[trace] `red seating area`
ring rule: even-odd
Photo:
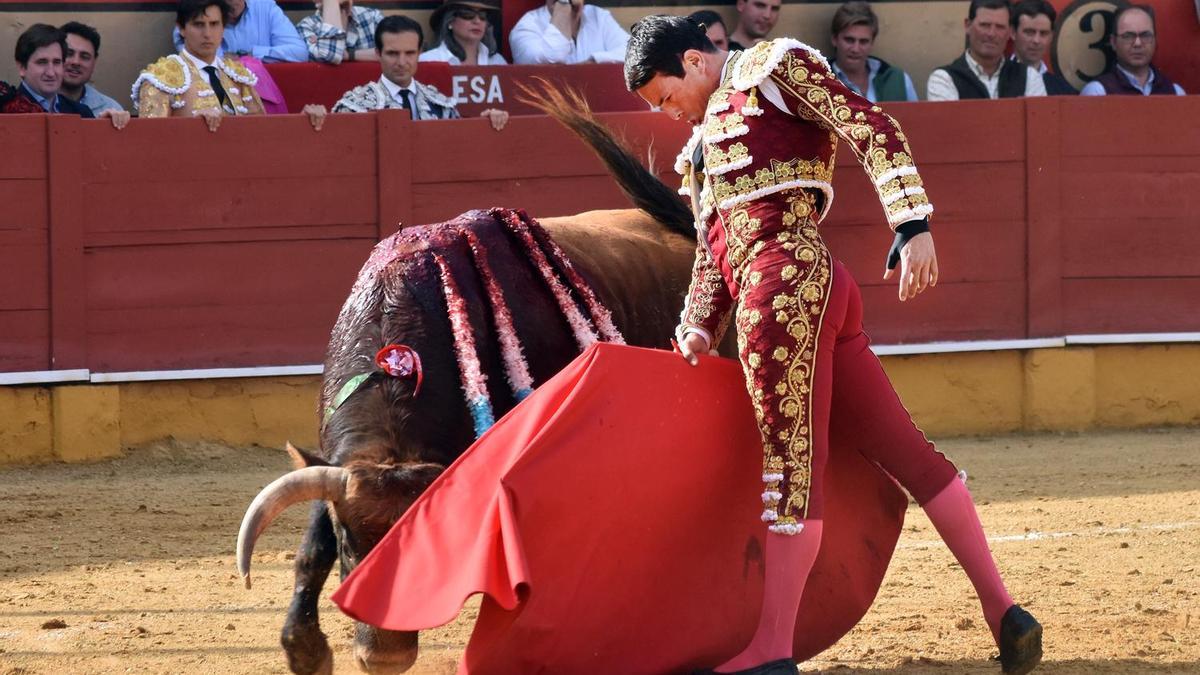
[[[646,103],[625,89],[621,64],[585,64],[570,66],[463,66],[453,68],[442,62],[422,62],[415,78],[459,99],[458,110],[465,117],[473,117],[486,108],[501,108],[513,114],[532,114],[537,111],[519,100],[519,85],[537,78],[572,84],[584,90],[593,108],[600,112],[616,112],[646,110]],[[307,103],[320,103],[329,108],[349,89],[381,77],[378,63],[354,62],[335,66],[313,63],[269,63],[266,67],[283,92],[290,112],[299,112]]]

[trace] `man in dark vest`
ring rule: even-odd
[[[1011,34],[1010,21],[1010,10],[1007,0],[971,0],[968,16],[964,23],[967,40],[967,50],[957,60],[932,72],[927,84],[927,97],[929,101],[998,98],[1047,95],[1041,75],[1027,66],[1005,58],[1005,51]]]
[[[1050,72],[1044,62],[1045,55],[1054,38],[1054,24],[1056,17],[1056,9],[1046,0],[1022,0],[1013,6],[1011,24],[1013,31],[1014,51],[1012,59],[1037,71],[1041,76],[1048,95],[1075,95],[1079,93],[1060,75]]]
[[[1108,72],[1084,86],[1081,95],[1185,95],[1185,91],[1151,64],[1156,50],[1156,24],[1153,8],[1147,5],[1125,5],[1116,11],[1114,17],[1114,32],[1110,37],[1110,43],[1116,55],[1116,64]]]

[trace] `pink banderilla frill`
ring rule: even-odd
[[[502,221],[511,232],[519,239],[534,265],[549,288],[570,327],[581,350],[598,341],[599,337],[588,320],[582,313],[559,278],[545,254],[531,232],[527,223],[515,212],[503,209],[493,210],[493,215]]]
[[[445,259],[436,253],[433,257],[439,269],[453,335],[455,351],[460,371],[462,386],[468,407],[473,420],[476,438],[480,436],[494,423],[494,413],[486,385],[486,376],[482,370],[467,312],[466,303],[462,296]]]
[[[533,383],[509,307],[489,262],[487,251],[472,231],[464,230],[464,235],[468,243],[491,305],[493,321],[496,329],[507,379],[518,402],[528,396],[533,390]]]

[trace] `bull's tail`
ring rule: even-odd
[[[692,213],[675,192],[644,166],[614,134],[597,120],[581,94],[573,88],[557,85],[541,78],[535,78],[536,85],[521,87],[523,95],[521,99],[554,118],[582,139],[604,163],[622,190],[635,206],[672,230],[689,237],[694,236]]]

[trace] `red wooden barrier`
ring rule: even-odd
[[[436,222],[472,208],[517,205],[540,217],[626,206],[614,184],[587,149],[549,118],[515,116],[506,130],[495,133],[484,120],[411,122],[401,110],[375,114],[334,116],[318,134],[299,116],[228,119],[214,135],[196,120],[137,120],[120,133],[105,123],[66,117],[7,117],[0,124],[0,193],[8,206],[0,220],[0,371],[87,367],[95,372],[319,363],[332,321],[371,245],[401,224]],[[1054,99],[895,105],[891,109],[904,124],[936,208],[935,229],[943,274],[938,290],[904,306],[895,300],[895,284],[880,279],[889,238],[874,191],[848,152],[839,158],[833,217],[822,227],[830,247],[850,266],[863,288],[872,335],[878,343],[1015,338],[1099,332],[1200,331],[1200,263],[1193,254],[1200,241],[1194,222],[1200,199],[1200,100],[1188,97],[1121,100]],[[643,152],[653,143],[663,173],[689,130],[657,114],[611,113],[602,117]]]
[[[0,217],[0,371],[44,370],[50,368],[50,303],[48,237],[49,224],[46,137],[46,116],[20,116],[6,119],[0,128],[0,196],[3,211]]]

